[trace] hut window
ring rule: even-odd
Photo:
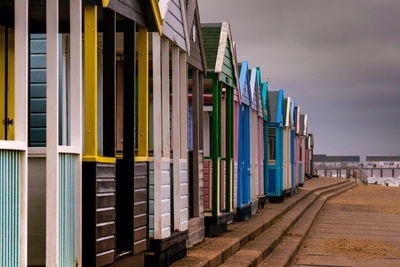
[[[269,151],[268,156],[269,156],[269,160],[276,160],[276,129],[274,128],[269,128],[268,133],[268,147]]]

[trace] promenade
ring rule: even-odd
[[[361,185],[328,201],[325,205],[314,224],[306,241],[292,265],[299,266],[400,266],[400,188],[396,188],[372,185],[365,186]]]

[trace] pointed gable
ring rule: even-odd
[[[240,73],[239,80],[241,92],[241,103],[245,105],[250,106],[251,104],[251,95],[249,85],[249,74],[248,63],[249,62],[245,61],[241,63],[240,68]]]
[[[295,128],[295,102],[293,99],[291,102],[291,108],[290,112],[291,120],[291,130],[294,130]]]
[[[279,124],[283,123],[282,108],[283,110],[283,90],[278,90],[280,91],[270,91],[268,92],[270,101],[271,113],[271,118],[270,122]]]
[[[161,16],[163,20],[162,31],[163,36],[164,36],[173,42],[179,47],[190,54],[190,48],[186,17],[186,10],[185,5],[183,0],[159,0],[159,4]]]
[[[233,44],[229,21],[225,21],[221,24],[202,24],[203,35],[204,39],[204,43],[206,54],[208,72],[218,74],[219,81],[220,81],[234,88],[236,87],[237,82],[238,78],[236,76],[237,70],[237,66],[234,61]]]
[[[264,120],[266,121],[270,121],[271,119],[271,114],[270,101],[268,91],[268,82],[264,82],[263,84],[261,93],[262,97],[263,110]]]
[[[296,134],[300,134],[300,106],[296,106],[295,109],[295,122]]]
[[[238,65],[237,56],[236,42],[233,41],[233,62],[235,65],[235,74],[237,82],[236,81],[236,86],[234,89],[234,101],[240,103],[241,103],[241,92],[239,78],[239,69]]]
[[[257,91],[258,91],[257,75],[257,71],[256,68],[252,68],[251,71],[250,82],[251,100],[251,108],[254,110],[258,111],[258,106],[259,104]]]
[[[190,51],[190,55],[187,60],[189,64],[193,66],[202,72],[206,72],[207,68],[207,64],[205,52],[204,47],[203,36],[201,27],[199,11],[198,4],[197,0],[187,0],[187,24],[189,36]]]
[[[259,117],[263,117],[263,109],[261,93],[262,87],[260,73],[260,68],[258,67],[256,67],[256,74],[257,90],[258,106],[258,115]]]
[[[290,115],[290,107],[291,101],[290,97],[284,99],[284,126],[286,127],[290,127],[291,122],[290,121],[291,116]]]

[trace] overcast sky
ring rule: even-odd
[[[260,66],[263,80],[270,78],[270,90],[284,89],[285,96],[291,96],[301,107],[301,111],[309,115],[309,130],[315,134],[315,152],[336,155],[360,155],[364,161],[366,155],[400,155],[400,0],[199,0],[201,23],[230,20],[233,38],[237,44],[239,61],[247,60],[250,66]]]

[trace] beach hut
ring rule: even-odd
[[[263,140],[264,148],[264,157],[263,168],[264,166],[263,175],[263,185],[264,199],[267,200],[268,187],[268,166],[269,152],[268,131],[268,124],[271,120],[271,110],[269,97],[268,86],[268,82],[264,82],[262,85],[261,93],[263,112],[263,134],[264,142]]]
[[[148,133],[149,62],[148,31],[155,31],[159,37],[161,30],[161,19],[157,2],[153,1],[146,3],[139,1],[132,1],[127,5],[118,0],[112,0],[99,3],[89,2],[84,11],[84,31],[85,35],[84,52],[84,148],[82,169],[83,177],[82,188],[83,192],[82,209],[83,214],[82,225],[82,235],[83,265],[88,266],[120,265],[133,264],[140,266],[144,264],[145,252],[148,248],[149,238],[149,223],[148,219],[149,207],[148,190],[149,174]]]
[[[291,174],[291,181],[293,193],[297,192],[297,190],[298,184],[296,179],[295,178],[295,151],[295,128],[296,130],[295,123],[295,102],[293,99],[291,102],[291,108],[290,112],[291,120],[290,139],[290,154]]]
[[[271,108],[271,119],[268,124],[268,150],[269,148],[268,157],[268,168],[267,187],[268,191],[267,193],[268,197],[272,200],[279,199],[281,200],[283,196],[285,188],[284,187],[284,171],[283,164],[284,158],[283,141],[284,115],[283,108],[284,110],[283,99],[283,89],[278,91],[269,91],[269,96]]]
[[[300,144],[299,138],[300,130],[300,115],[299,110],[300,112],[300,107],[295,105],[294,110],[294,120],[293,118],[294,124],[294,180],[296,187],[296,191],[298,190],[299,184],[299,178],[300,158],[300,148],[299,144]]]
[[[290,146],[291,131],[292,124],[291,117],[291,98],[289,97],[284,99],[284,128],[283,132],[284,146],[284,164],[283,162],[284,168],[284,188],[287,194],[291,195],[293,191],[292,181],[291,162],[291,144]]]
[[[258,101],[258,116],[257,127],[258,159],[258,186],[257,190],[258,204],[258,208],[264,207],[266,200],[267,202],[267,197],[264,191],[264,132],[264,115],[266,111],[266,106],[263,102],[262,94],[263,86],[261,81],[261,77],[260,68],[256,66],[256,79],[257,87],[256,85],[257,90],[256,90]]]
[[[207,75],[205,80],[204,109],[204,173],[204,202],[206,235],[215,235],[225,230],[228,222],[233,219],[234,211],[234,201],[233,197],[234,183],[233,177],[234,145],[233,123],[234,115],[234,90],[238,82],[237,75],[237,66],[233,54],[233,42],[229,22],[226,21],[220,24],[203,24],[202,28],[207,61]]]
[[[299,180],[299,186],[303,186],[304,182],[306,166],[306,146],[307,126],[307,114],[301,114],[300,117],[300,145],[300,160],[299,158],[300,166],[299,170],[300,168],[299,175],[300,173]]]
[[[250,143],[250,180],[251,198],[252,214],[255,214],[258,208],[259,174],[259,152],[258,154],[259,146],[258,141],[259,131],[258,127],[259,121],[259,106],[261,103],[259,97],[259,86],[257,78],[257,68],[251,68],[250,83],[251,100],[250,119],[250,139],[252,140]]]
[[[250,80],[250,71],[248,68],[248,62],[245,61],[240,64],[240,74],[239,78],[241,93],[238,118],[238,182],[237,205],[236,220],[243,221],[251,216],[250,185],[250,107],[251,103]]]
[[[203,184],[203,104],[204,76],[207,70],[207,66],[204,47],[203,38],[200,21],[199,9],[197,0],[189,0],[187,3],[187,21],[191,51],[187,59],[189,74],[188,78],[189,88],[188,126],[189,172],[189,212],[188,231],[187,248],[203,240],[204,236],[204,206],[200,204],[203,199],[203,193],[201,185]]]
[[[308,174],[309,178],[312,178],[314,173],[313,163],[313,159],[314,141],[314,136],[311,132],[310,134],[308,134],[309,141],[308,146],[308,151],[309,151],[308,155],[309,167]],[[340,177],[341,177],[341,175],[337,176]]]
[[[191,49],[190,38],[200,38],[197,31],[193,29],[195,17],[196,3],[190,3],[191,12],[190,16],[192,25],[191,36],[189,36],[188,21],[185,0],[163,0],[158,2],[160,15],[162,22],[162,37],[153,32],[151,46],[152,61],[152,79],[151,118],[152,131],[151,135],[153,155],[150,165],[149,219],[149,233],[150,237],[149,244],[145,259],[145,265],[152,266],[166,266],[186,255],[186,242],[188,238],[189,219],[190,215],[189,200],[190,193],[189,178],[188,127],[188,61],[197,68],[204,67],[201,61],[196,63],[195,58],[199,60],[198,54],[188,60],[188,55]],[[198,51],[201,47],[193,42],[193,49]],[[201,146],[196,144],[196,151]],[[200,212],[200,208],[192,211]],[[196,86],[201,88],[201,84]]]

